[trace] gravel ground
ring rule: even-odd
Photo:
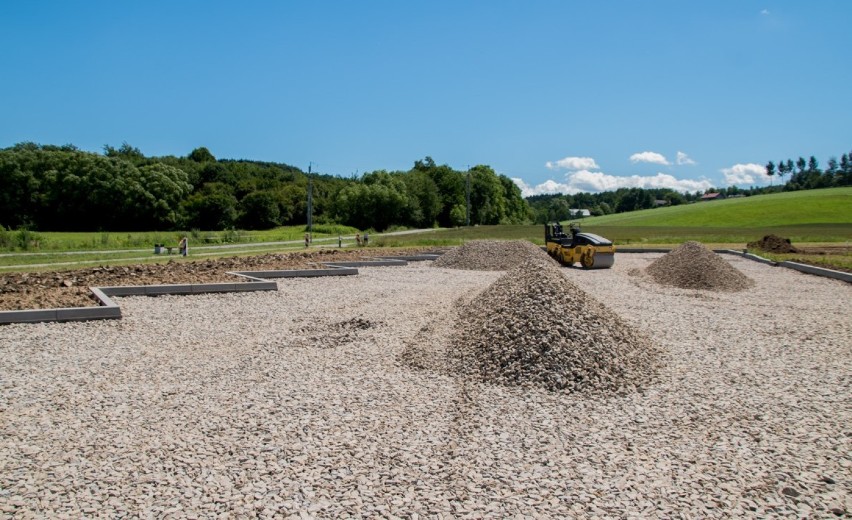
[[[666,354],[657,382],[643,391],[609,398],[479,383],[407,367],[397,359],[407,343],[431,329],[430,341],[440,342],[450,331],[448,316],[457,300],[471,301],[502,273],[443,269],[420,262],[406,267],[364,268],[358,277],[285,280],[276,293],[121,298],[122,321],[0,326],[0,515],[23,517],[299,517],[528,517],[633,518],[830,517],[852,511],[852,300],[849,285],[735,258],[727,259],[757,284],[739,294],[663,287],[638,274],[659,254],[621,254],[613,269],[588,271],[563,269],[563,274],[654,340]]]

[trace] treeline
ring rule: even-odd
[[[535,223],[543,223],[556,220],[566,220],[572,218],[571,209],[589,209],[591,216],[597,216],[695,202],[701,199],[705,192],[681,193],[668,189],[621,188],[615,191],[569,195],[559,194],[538,195],[527,198]],[[760,187],[741,188],[734,186],[720,189],[710,188],[706,193],[720,193],[727,197],[740,197],[779,192],[847,186],[852,186],[852,152],[842,154],[839,162],[834,156],[829,159],[825,170],[820,169],[817,159],[813,155],[807,160],[800,156],[796,161],[788,159],[775,163],[771,161],[766,164],[766,174],[772,179],[777,176],[780,180],[788,177],[786,183]]]
[[[771,179],[776,176],[783,180],[785,176],[789,176],[789,180],[783,184],[783,190],[788,191],[845,186],[852,186],[852,152],[843,154],[838,162],[836,157],[829,158],[826,170],[820,169],[818,161],[813,155],[807,160],[800,156],[795,162],[791,159],[780,160],[777,164],[770,160],[766,165],[766,173]]]
[[[529,222],[531,212],[518,187],[506,176],[496,174],[489,166],[479,165],[464,173],[436,163],[429,157],[415,163],[410,171],[374,171],[355,178],[305,174],[301,169],[284,164],[243,160],[217,160],[207,148],[197,148],[185,157],[149,157],[125,142],[120,148],[105,146],[103,155],[79,150],[72,145],[59,146],[22,143],[0,151],[0,226],[61,231],[113,231],[191,229],[213,230],[232,229],[266,229],[281,225],[297,225],[306,223],[308,186],[312,187],[313,223],[341,224],[380,231],[392,226],[421,227],[470,225]]]
[[[702,192],[691,193],[682,193],[669,189],[622,188],[617,190],[595,193],[581,193],[572,195],[560,194],[551,194],[531,196],[526,199],[530,205],[535,223],[542,223],[567,220],[573,217],[570,210],[575,209],[587,209],[592,216],[597,216],[652,208],[664,205],[678,205],[696,201],[701,198]]]
[[[280,225],[306,224],[308,184],[312,187],[313,223],[338,224],[379,231],[395,226],[422,228],[485,224],[536,223],[572,218],[571,209],[588,209],[593,216],[695,202],[703,193],[682,193],[669,189],[624,188],[614,191],[568,195],[538,195],[523,199],[519,188],[509,178],[482,164],[467,171],[457,171],[446,165],[438,165],[429,157],[416,161],[410,171],[376,171],[349,178],[314,174],[309,176],[299,168],[280,163],[216,159],[207,148],[197,148],[184,157],[150,157],[126,143],[117,148],[105,145],[103,154],[82,151],[71,145],[59,146],[24,143],[0,150],[0,226],[10,229],[73,231],[94,231],[267,229]],[[766,173],[772,178],[786,179],[786,183],[764,187],[713,189],[729,196],[746,196],[777,191],[852,185],[852,152],[830,160],[823,171],[814,157],[766,163]]]

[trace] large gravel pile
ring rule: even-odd
[[[648,382],[656,371],[659,353],[647,338],[565,277],[557,266],[530,260],[509,271],[473,300],[459,305],[455,310],[456,322],[446,348],[440,347],[432,355],[418,352],[430,344],[417,337],[402,356],[416,367],[443,369],[445,365],[453,372],[485,382],[509,385],[533,386],[568,392],[623,392],[637,388]]]
[[[512,269],[522,262],[531,258],[537,258],[543,261],[555,264],[553,260],[539,247],[526,240],[501,241],[495,240],[475,240],[466,243],[445,253],[434,262],[434,266],[456,269],[472,270],[501,271]]]
[[[279,292],[118,298],[125,318],[113,321],[5,325],[0,332],[0,518],[502,518],[826,518],[852,511],[852,331],[850,285],[732,257],[728,260],[757,282],[752,290],[735,293],[685,290],[637,281],[628,271],[642,269],[659,254],[622,254],[613,269],[587,271],[563,269],[562,274],[654,340],[667,355],[655,381],[641,392],[602,396],[482,383],[407,366],[396,361],[404,346],[424,328],[434,332],[425,339],[445,346],[454,326],[452,301],[473,301],[504,273],[431,268],[428,263],[361,269],[358,276],[279,280]]]
[[[673,286],[685,289],[695,289],[725,291],[740,291],[753,286],[753,281],[732,266],[718,255],[699,242],[687,241],[653,262],[646,268],[646,272],[659,284]]]

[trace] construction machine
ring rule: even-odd
[[[615,248],[612,241],[592,233],[581,232],[579,225],[573,223],[569,224],[569,233],[565,233],[561,224],[557,222],[545,225],[545,241],[548,254],[564,265],[571,266],[578,262],[586,269],[599,269],[610,268],[614,264]]]

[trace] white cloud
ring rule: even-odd
[[[521,190],[523,198],[535,195],[550,194],[574,194],[580,191],[566,184],[559,183],[553,180],[548,180],[536,186],[529,186],[526,182],[519,178],[512,178],[512,180]]]
[[[757,183],[764,183],[769,180],[764,166],[756,163],[747,163],[745,164],[736,164],[728,168],[721,169],[727,185],[753,185]]]
[[[600,169],[593,158],[587,157],[567,157],[553,162],[549,161],[544,164],[550,170],[559,169],[575,170],[590,169]]]
[[[642,162],[649,163],[664,165],[668,165],[670,164],[666,158],[661,154],[655,152],[647,151],[646,152],[636,153],[630,156],[630,160],[634,163]]]
[[[617,176],[586,170],[580,170],[565,175],[565,184],[550,180],[535,186],[528,185],[522,179],[516,178],[512,179],[520,188],[524,197],[542,194],[554,194],[558,193],[573,194],[584,192],[593,192],[612,191],[622,188],[666,188],[681,192],[705,191],[713,186],[711,182],[705,179],[698,180],[688,179],[678,179],[669,174],[659,173],[653,176]]]
[[[684,152],[678,151],[676,159],[676,164],[681,165],[694,165],[697,163],[692,159]]]
[[[666,188],[682,192],[690,192],[709,189],[713,186],[709,180],[679,179],[664,173],[658,173],[653,176],[641,176],[637,175],[625,176],[616,176],[598,172],[581,171],[567,175],[568,184],[583,191],[597,192],[615,190],[621,188]]]
[[[770,11],[767,9],[763,9],[761,12],[761,14],[765,16],[770,14]]]

